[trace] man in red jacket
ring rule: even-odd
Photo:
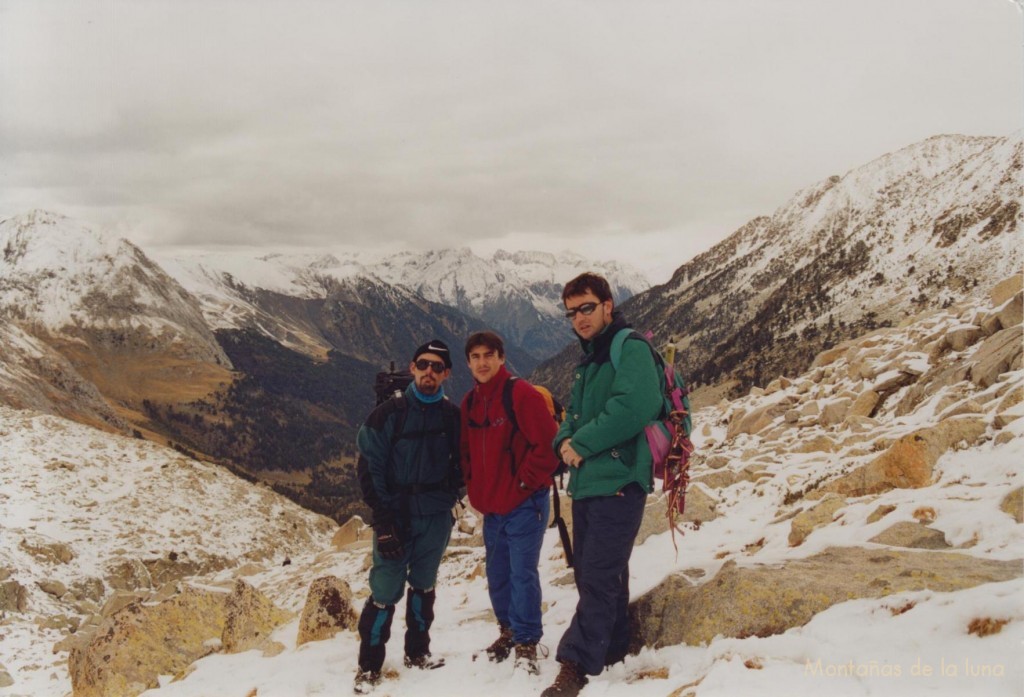
[[[501,663],[515,650],[517,667],[538,675],[537,644],[542,635],[541,594],[538,561],[549,514],[550,483],[558,462],[550,447],[558,427],[541,393],[524,380],[512,377],[505,367],[504,341],[491,331],[471,334],[464,349],[476,386],[464,397],[461,410],[461,444],[462,470],[471,504],[484,515],[484,535],[489,596],[500,627],[500,637],[485,650],[490,660]]]

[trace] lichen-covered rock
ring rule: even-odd
[[[309,642],[329,639],[342,630],[355,630],[357,626],[358,616],[353,606],[353,598],[351,590],[346,582],[334,576],[326,576],[315,579],[311,584],[303,610],[300,617],[296,646]]]
[[[276,607],[268,597],[243,580],[238,578],[231,593],[227,598],[225,605],[225,620],[221,640],[225,653],[238,653],[266,645],[273,630],[288,621],[293,615]]]
[[[194,661],[216,650],[222,633],[225,619],[225,594],[186,587],[178,596],[153,606],[133,602],[102,622],[91,639],[71,649],[68,666],[75,697],[133,697],[144,691],[158,686],[158,676],[178,674]]]

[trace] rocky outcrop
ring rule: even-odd
[[[707,644],[716,636],[743,638],[771,636],[805,624],[816,614],[838,603],[857,598],[875,598],[905,591],[928,589],[947,592],[1020,577],[1021,561],[994,561],[953,553],[920,551],[910,552],[856,548],[830,548],[819,554],[779,566],[740,566],[729,560],[709,582],[697,586],[683,575],[671,575],[657,587],[632,603],[630,609],[633,648]]]
[[[194,661],[215,651],[221,637],[225,621],[225,594],[186,587],[178,596],[153,606],[132,603],[104,621],[90,641],[71,650],[69,668],[75,697],[133,697],[144,691],[158,686],[158,676],[178,674]]]
[[[353,606],[352,591],[346,582],[334,576],[326,576],[314,580],[310,587],[305,604],[300,617],[298,636],[295,645],[301,645],[308,642],[329,639],[342,630],[356,630],[358,615]]]
[[[226,653],[237,653],[256,648],[269,648],[269,636],[273,630],[290,619],[293,615],[276,607],[270,599],[243,580],[238,579],[225,604],[225,620],[221,638],[223,649]]]
[[[897,488],[921,488],[932,483],[933,469],[940,456],[962,440],[973,444],[985,433],[987,426],[981,418],[957,418],[944,421],[937,426],[919,430],[896,441],[880,456],[854,471],[822,487],[822,492],[833,492],[852,497],[878,493]]]

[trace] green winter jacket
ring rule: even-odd
[[[564,439],[571,439],[571,446],[584,458],[579,468],[570,467],[568,493],[575,499],[614,495],[631,482],[638,482],[648,493],[653,490],[651,455],[644,436],[644,427],[659,415],[663,402],[657,367],[649,347],[644,340],[627,340],[623,345],[618,372],[613,368],[610,358],[610,343],[618,331],[628,327],[619,313],[615,313],[611,324],[590,342],[581,341],[585,358],[574,370],[571,394],[566,416],[553,442],[556,455]]]

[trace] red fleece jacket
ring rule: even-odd
[[[462,470],[471,504],[482,513],[507,514],[538,490],[550,485],[558,461],[550,447],[558,427],[542,395],[525,380],[518,379],[513,383],[512,402],[518,429],[514,429],[503,404],[503,389],[510,375],[504,366],[485,384],[478,384],[464,397],[461,410],[461,448]]]

